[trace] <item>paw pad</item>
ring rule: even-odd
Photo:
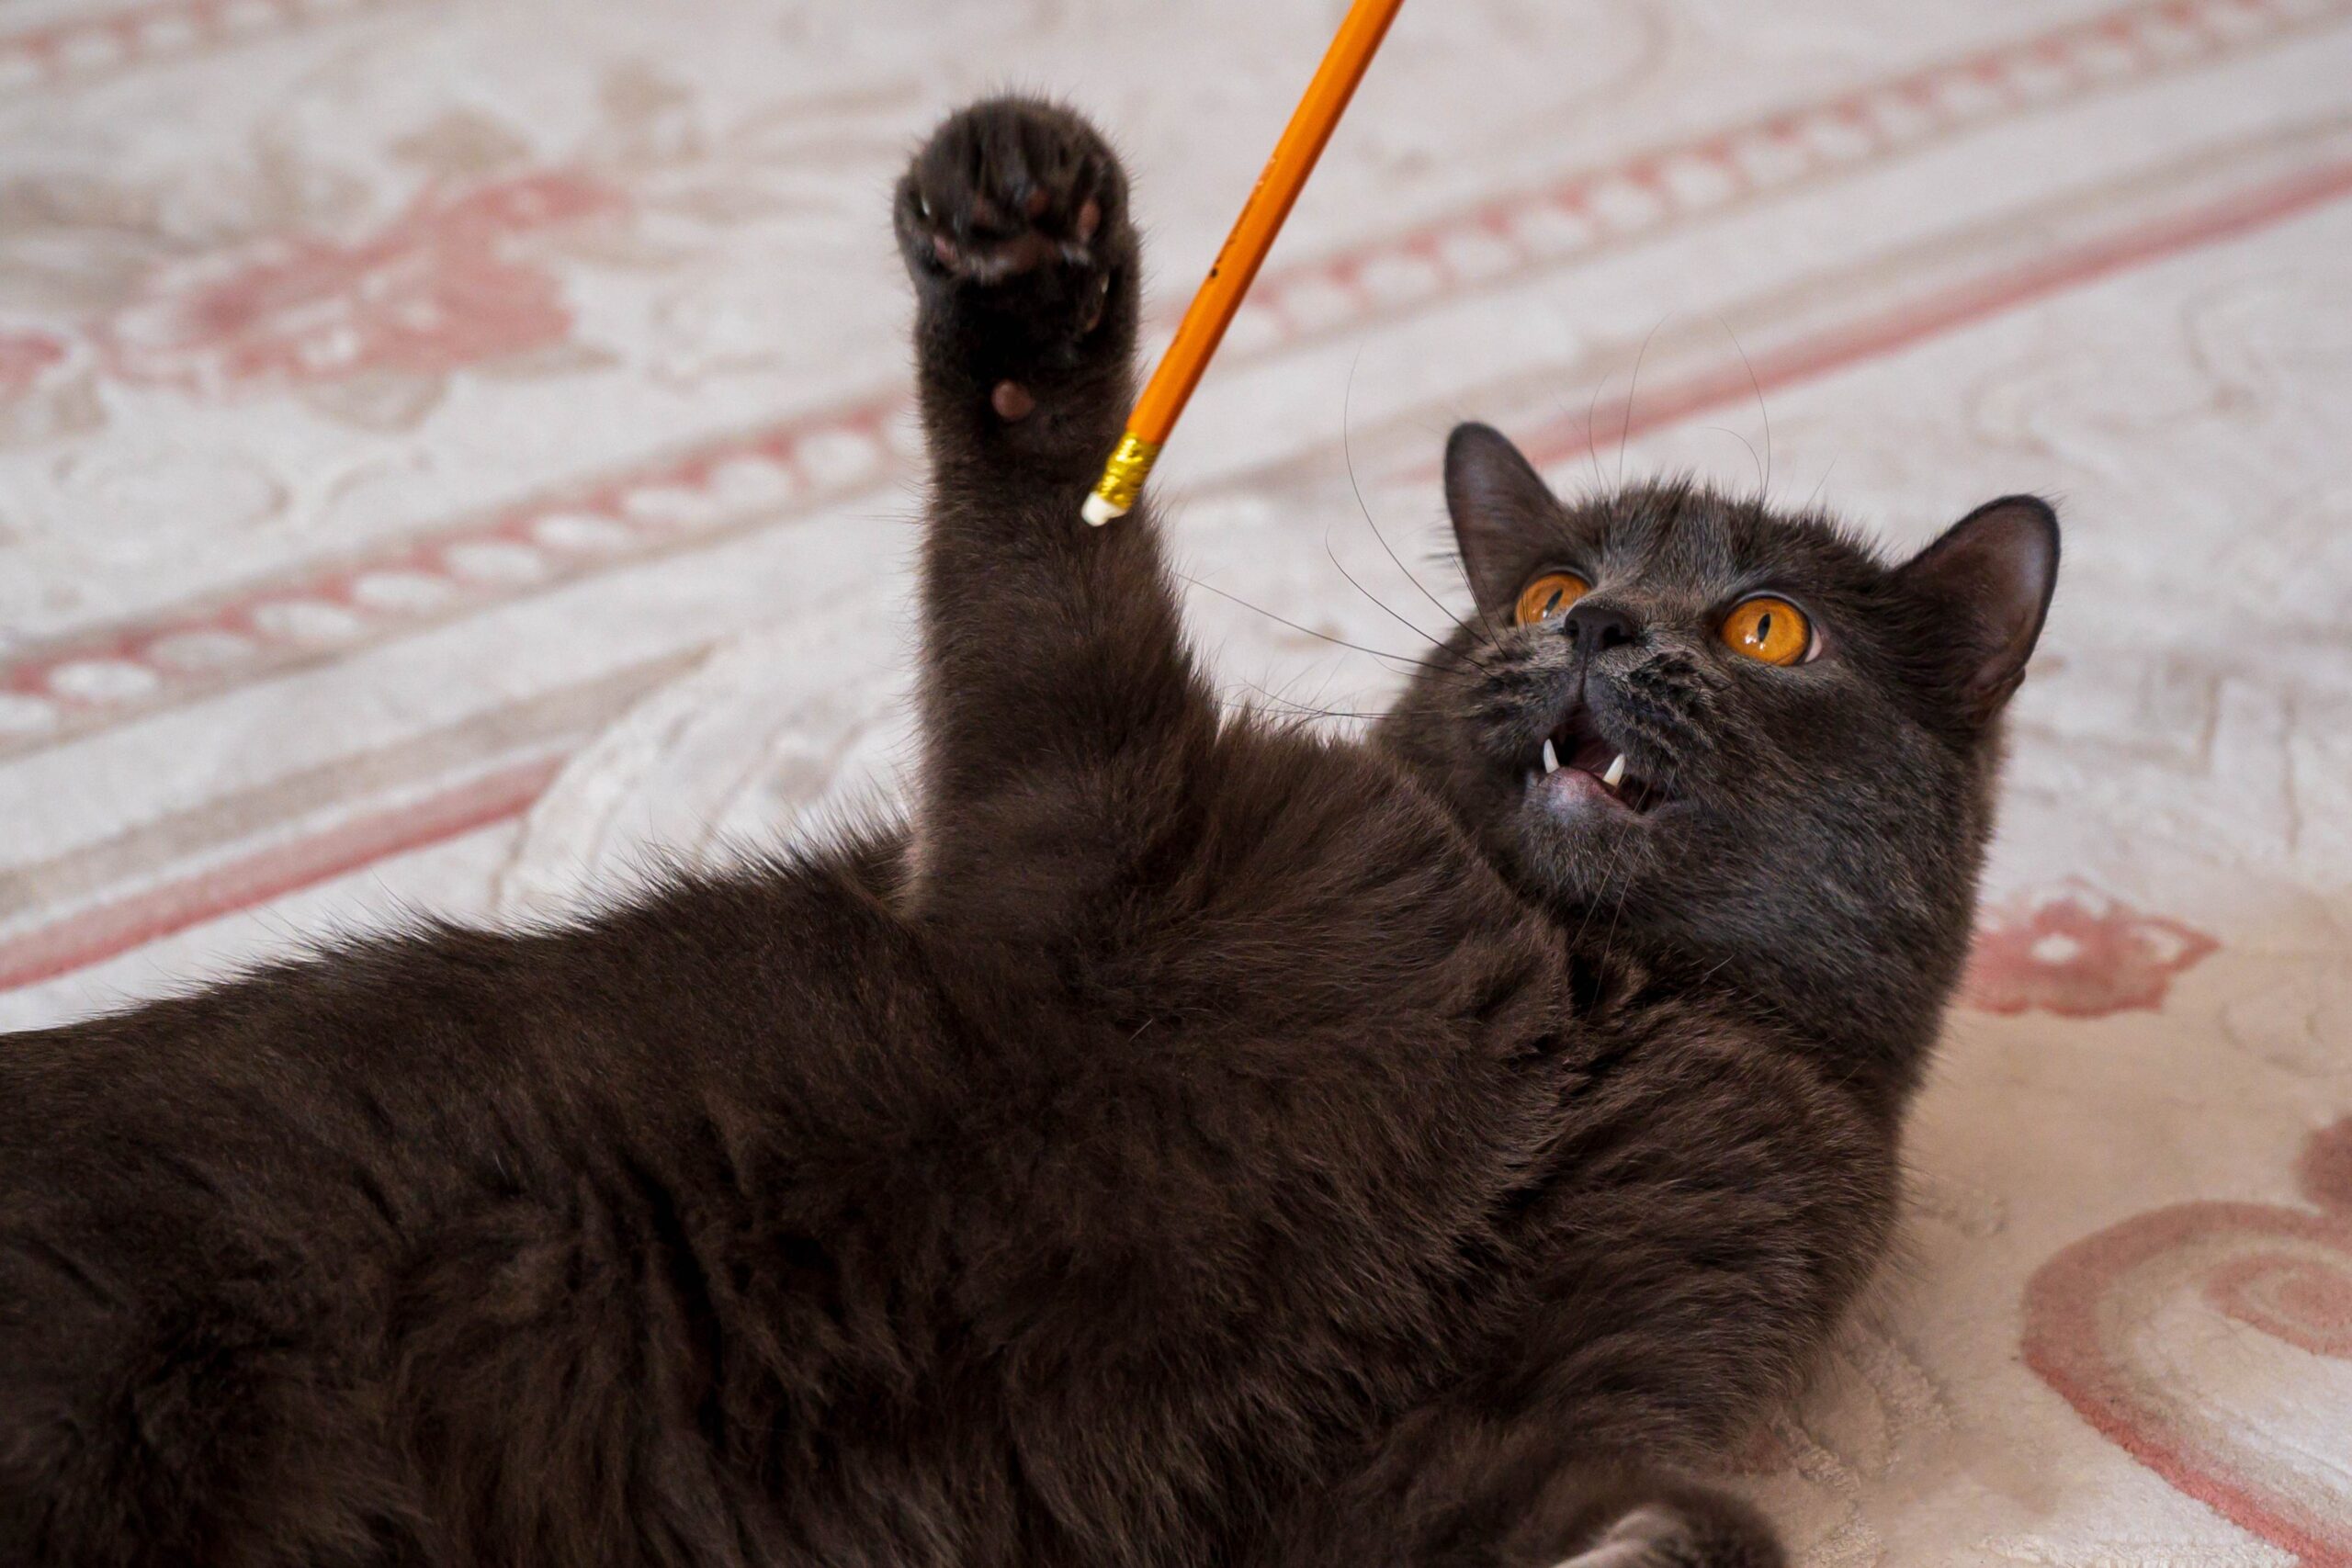
[[[1014,423],[1023,419],[1035,409],[1035,400],[1028,390],[1014,381],[1006,380],[998,383],[990,394],[990,403],[995,412],[1007,423]]]
[[[944,121],[914,161],[901,185],[897,222],[910,262],[983,286],[996,285],[1054,265],[1092,268],[1115,258],[1097,254],[1097,239],[1115,221],[1124,198],[1124,179],[1107,145],[1081,118],[1048,104],[1010,97],[979,104]]]

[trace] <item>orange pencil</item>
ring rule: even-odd
[[[1355,0],[1212,266],[1128,420],[1125,433],[1082,510],[1086,522],[1098,526],[1130,511],[1150,469],[1404,0]]]

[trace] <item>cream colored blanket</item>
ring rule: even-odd
[[[1395,670],[1250,611],[1401,657],[1442,617],[1382,543],[1449,604],[1431,464],[1455,419],[1501,423],[1572,487],[1683,467],[1795,503],[1814,494],[1907,547],[1991,494],[2033,489],[2062,502],[2067,560],[2044,651],[2018,704],[2008,804],[1975,973],[1917,1118],[1905,1257],[1804,1403],[1775,1418],[1744,1471],[1812,1564],[2352,1564],[2352,0],[1433,0],[1408,9],[1160,474],[1203,642],[1237,700],[1351,714],[1379,702]],[[938,110],[1005,82],[1066,90],[1121,135],[1137,173],[1162,322],[1182,302],[1336,18],[1337,2],[594,0],[0,0],[0,1026],[62,1020],[416,907],[487,919],[560,911],[635,877],[650,853],[719,861],[898,777],[914,477],[905,412],[905,295],[884,221],[887,180]]]

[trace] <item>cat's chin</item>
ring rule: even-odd
[[[1663,830],[1666,819],[1682,814],[1679,803],[1667,803],[1639,812],[1592,774],[1564,767],[1553,774],[1527,776],[1518,806],[1498,825],[1493,841],[1498,858],[1516,882],[1544,902],[1569,909],[1586,908],[1600,900],[1617,900],[1644,882],[1671,857],[1679,834]]]

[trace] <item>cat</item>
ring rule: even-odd
[[[896,190],[932,475],[921,558],[921,764],[908,813],[732,874],[679,878],[569,928],[507,934],[435,925],[322,951],[188,995],[0,1043],[0,1561],[28,1565],[856,1565],[1759,1566],[1784,1559],[1758,1513],[1698,1480],[1796,1382],[1887,1246],[1903,1120],[1964,957],[2001,750],[1999,718],[2043,625],[2059,557],[2054,513],[2027,496],[1995,501],[1897,566],[1829,522],[1677,482],[1563,502],[1496,431],[1469,424],[1447,443],[1443,482],[1473,607],[1369,732],[1351,738],[1220,708],[1189,649],[1150,507],[1099,530],[1078,517],[1133,391],[1139,250],[1125,171],[1101,135],[1067,107],[1002,96],[945,119]]]

